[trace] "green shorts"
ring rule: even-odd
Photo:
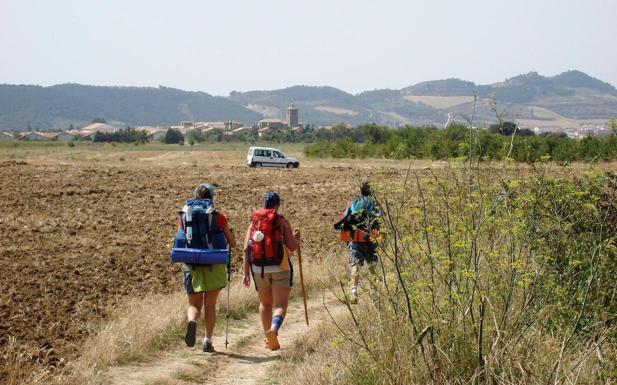
[[[227,273],[225,264],[189,266],[185,264],[182,271],[183,275],[183,280],[186,293],[190,294],[215,290],[225,288],[227,281]]]

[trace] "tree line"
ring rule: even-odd
[[[104,133],[106,132],[97,131],[93,138],[93,142],[116,142],[135,143],[144,144],[148,142],[148,138],[146,132],[129,127],[125,128],[122,128],[114,132]]]
[[[357,158],[367,158],[372,157],[402,159],[416,158],[445,159],[475,156],[485,159],[493,159],[497,160],[509,158],[521,162],[534,162],[546,157],[556,161],[577,161],[612,160],[617,158],[617,135],[613,134],[604,138],[586,137],[580,140],[570,138],[563,134],[548,134],[536,135],[529,130],[523,131],[505,124],[501,126],[492,126],[488,129],[473,129],[460,125],[454,125],[444,129],[438,129],[434,127],[417,127],[407,126],[396,129],[374,125],[364,125],[345,130],[337,129],[331,131],[330,137],[306,146],[305,154],[310,157]]]

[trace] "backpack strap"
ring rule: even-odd
[[[206,220],[205,227],[204,235],[205,237],[205,246],[206,244],[208,249],[212,249],[212,244],[211,225],[212,219],[211,214],[205,214],[205,222]]]
[[[199,220],[198,224],[198,228],[199,236],[202,241],[202,245],[208,245],[207,229],[207,225],[208,219],[206,214],[205,217],[205,221]]]
[[[291,288],[293,285],[293,263],[292,265],[291,260],[289,260],[290,276],[289,283]],[[289,258],[291,257],[287,256],[288,259],[291,259]]]

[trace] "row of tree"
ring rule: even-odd
[[[411,158],[421,158],[442,159],[466,157],[473,155],[488,159],[503,159],[508,158],[524,162],[533,162],[547,156],[556,161],[593,160],[612,160],[617,158],[617,136],[613,134],[604,138],[588,137],[578,140],[559,134],[549,134],[537,136],[530,132],[519,133],[514,131],[507,135],[503,129],[470,129],[464,126],[451,126],[445,129],[439,129],[427,127],[405,127],[394,129],[372,125],[365,125],[347,131],[347,135],[337,137],[333,140],[321,140],[305,147],[305,154],[310,157],[361,158],[376,157],[402,159]],[[336,129],[333,134],[337,134]]]
[[[535,135],[531,130],[521,130],[512,123],[506,122],[500,125],[494,125],[486,129],[471,129],[461,125],[454,125],[444,129],[432,127],[415,127],[409,126],[394,128],[370,124],[353,127],[337,126],[330,129],[315,129],[308,127],[294,131],[288,130],[276,130],[259,135],[254,131],[227,136],[222,130],[216,129],[206,132],[196,130],[190,131],[185,135],[175,129],[168,129],[163,141],[169,144],[194,144],[207,141],[219,141],[301,143],[309,143],[305,149],[305,154],[310,157],[361,158],[375,157],[400,159],[417,158],[444,159],[466,157],[470,155],[479,156],[485,159],[501,159],[510,158],[518,161],[533,162],[547,156],[556,161],[595,160],[612,160],[617,158],[617,135],[613,134],[605,138],[587,137],[580,140],[572,139],[563,134],[551,134]],[[128,127],[113,133],[97,133],[94,138],[94,142],[125,142],[146,143],[148,139],[145,132]]]
[[[146,132],[129,127],[126,128],[122,128],[117,131],[107,133],[99,131],[94,135],[93,140],[95,142],[116,142],[135,143],[144,144],[149,141]]]

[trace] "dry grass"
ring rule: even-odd
[[[340,363],[349,362],[354,359],[352,350],[345,346],[334,325],[327,320],[303,334],[294,339],[292,346],[282,354],[282,359],[275,370],[277,383],[284,384],[303,385],[334,384],[339,382],[344,376],[345,366]],[[343,316],[339,320],[344,327],[351,328],[351,320]]]
[[[102,373],[111,366],[146,360],[158,351],[167,347],[181,338],[186,317],[186,294],[179,292],[167,295],[152,295],[141,298],[132,298],[117,309],[111,320],[96,335],[85,341],[80,351],[79,358],[69,363],[60,371],[53,373],[33,363],[26,350],[18,346],[13,339],[10,344],[4,361],[8,376],[5,380],[7,385],[72,384],[94,385],[102,383]],[[345,274],[343,263],[336,263],[336,256],[326,256],[320,264],[309,264],[303,261],[303,268],[305,288],[309,294],[338,281],[341,276]],[[244,317],[246,313],[256,311],[259,303],[254,287],[242,287],[240,276],[233,276],[230,288],[230,317],[237,319]],[[225,312],[227,300],[226,292],[224,289],[219,296],[218,311],[220,315]],[[301,299],[301,292],[297,283],[291,295],[292,300]],[[299,273],[295,259],[295,279],[299,284]]]
[[[403,97],[410,101],[423,103],[432,107],[440,109],[447,108],[467,103],[473,102],[473,96],[451,96],[447,97],[437,96],[425,96],[407,95]]]
[[[318,106],[313,109],[317,110],[342,115],[356,116],[360,113],[354,110],[337,107],[329,106]]]
[[[142,298],[135,298],[128,301],[118,309],[110,321],[94,336],[85,342],[80,352],[80,357],[55,374],[34,364],[23,349],[13,344],[8,347],[6,365],[8,375],[7,384],[21,384],[25,385],[46,384],[97,384],[100,380],[98,375],[100,371],[112,365],[128,361],[145,359],[147,355],[165,344],[169,339],[169,334],[180,327],[184,320],[186,308],[184,294],[177,293],[170,295],[153,295]]]
[[[0,362],[2,366],[4,373],[0,373],[0,382],[6,385],[37,384],[43,384],[51,374],[48,370],[43,369],[33,361],[32,353],[28,347],[18,344],[15,338],[9,336],[8,345],[5,354],[1,358]]]
[[[367,359],[368,353],[357,345],[360,341],[358,330],[354,325],[349,314],[344,312],[334,315],[335,323],[327,321],[297,338],[290,349],[284,352],[276,371],[276,383],[294,385],[367,384],[388,384],[422,385],[432,382],[430,370],[421,359],[409,353],[415,338],[412,331],[402,322],[396,325],[379,323],[380,315],[369,305],[355,308],[355,315],[362,326],[361,329],[375,358]],[[525,337],[525,341],[516,346],[513,351],[498,351],[487,357],[486,366],[487,377],[466,379],[463,383],[461,378],[437,379],[437,384],[456,384],[469,383],[521,385],[534,384],[545,384],[546,378],[536,375],[550,373],[560,355],[561,342],[556,338],[543,332],[539,326]],[[614,384],[615,369],[614,358],[616,354],[615,346],[605,343],[597,345],[581,343],[578,348],[561,357],[560,375],[550,384],[577,384],[594,385],[602,377],[604,384]],[[370,304],[368,296],[361,297],[361,304]],[[339,328],[345,332],[350,338],[343,336]],[[509,372],[502,372],[502,368],[508,368]],[[602,372],[608,375],[598,375]]]

